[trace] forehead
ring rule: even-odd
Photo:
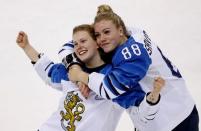
[[[73,34],[73,40],[78,40],[91,37],[88,32],[83,30],[84,31],[77,31],[77,32]]]
[[[102,30],[106,28],[110,28],[115,27],[114,23],[110,20],[102,20],[100,21],[95,23],[94,26],[95,31],[97,31]]]

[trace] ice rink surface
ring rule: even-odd
[[[0,131],[34,131],[49,117],[52,112],[56,110],[61,94],[55,90],[50,88],[42,82],[35,72],[30,62],[21,49],[16,45],[15,41],[18,31],[22,30],[28,33],[30,41],[35,48],[41,52],[45,52],[53,60],[58,61],[57,51],[62,44],[71,39],[71,32],[73,27],[79,24],[88,23],[92,23],[95,15],[97,6],[104,3],[110,5],[116,13],[120,15],[124,21],[126,25],[142,28],[146,30],[151,38],[180,70],[186,80],[189,90],[193,96],[198,108],[199,112],[201,111],[201,5],[201,0],[128,0],[124,1],[120,0],[74,0],[70,1],[66,0],[0,0],[0,80],[1,84],[0,89]],[[118,124],[117,131],[133,131],[132,123],[125,113]]]

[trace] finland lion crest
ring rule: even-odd
[[[82,100],[78,95],[78,93],[75,94],[74,91],[70,91],[72,92],[68,92],[66,97],[64,101],[64,105],[65,111],[60,111],[60,114],[62,118],[61,120],[61,124],[62,128],[66,131],[75,131],[76,127],[75,125],[75,121],[80,121],[82,118],[83,117],[79,115],[81,114],[85,111],[85,107],[82,103],[81,104]]]

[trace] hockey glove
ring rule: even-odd
[[[75,53],[72,53],[63,58],[62,62],[65,66],[68,71],[69,67],[75,64],[82,66],[83,64],[79,58],[77,57]]]

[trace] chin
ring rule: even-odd
[[[86,57],[84,57],[82,58],[79,59],[84,63],[87,63],[88,62],[90,58]]]
[[[106,54],[107,53],[108,53],[112,51],[112,49],[110,48],[102,48]]]

